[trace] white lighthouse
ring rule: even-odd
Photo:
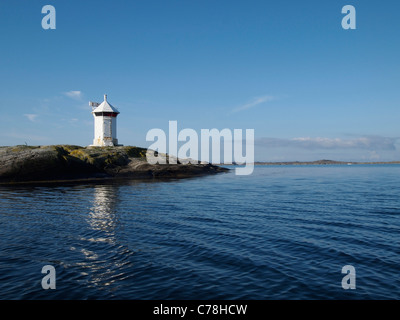
[[[107,101],[107,95],[104,95],[104,100],[102,103],[88,102],[92,107],[92,113],[94,117],[94,135],[93,146],[118,146],[117,131],[117,116],[120,112]]]

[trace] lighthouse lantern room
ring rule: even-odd
[[[92,146],[118,146],[117,131],[117,116],[120,112],[107,101],[107,95],[104,95],[104,100],[101,104],[94,102],[89,102],[89,105],[92,106],[92,113],[94,117],[94,138]]]

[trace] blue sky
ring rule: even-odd
[[[400,160],[400,62],[400,1],[334,0],[330,1],[204,0],[120,1],[2,0],[0,4],[0,109],[0,145],[27,144],[31,145],[64,144],[89,145],[93,138],[93,120],[88,101],[102,101],[103,94],[107,93],[109,102],[119,109],[118,138],[121,144],[147,147],[152,143],[145,140],[147,131],[153,128],[168,129],[168,120],[178,120],[178,128],[255,129],[256,160],[277,161],[331,159],[349,161]],[[357,30],[343,30],[341,8],[348,3],[356,8]],[[52,4],[56,10],[56,30],[45,30],[41,28],[42,6]]]

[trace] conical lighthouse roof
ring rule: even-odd
[[[110,104],[108,103],[107,99],[107,95],[104,95],[104,101],[96,108],[91,112],[95,113],[100,112],[105,112],[120,113],[117,109]]]

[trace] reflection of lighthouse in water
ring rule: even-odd
[[[85,259],[78,264],[84,271],[86,281],[93,285],[105,290],[107,295],[112,293],[116,288],[117,284],[119,278],[128,272],[124,269],[130,267],[130,256],[134,254],[129,248],[119,243],[117,235],[118,221],[116,211],[116,207],[118,195],[118,186],[112,185],[97,185],[93,187],[94,193],[94,197],[87,219],[89,229],[80,250]]]
[[[106,233],[110,237],[114,238],[114,232],[116,225],[116,216],[115,212],[116,200],[116,187],[112,185],[98,185],[94,187],[94,191],[95,190],[93,203],[91,209],[89,213],[89,217],[88,221],[90,225],[93,230],[102,231]]]

